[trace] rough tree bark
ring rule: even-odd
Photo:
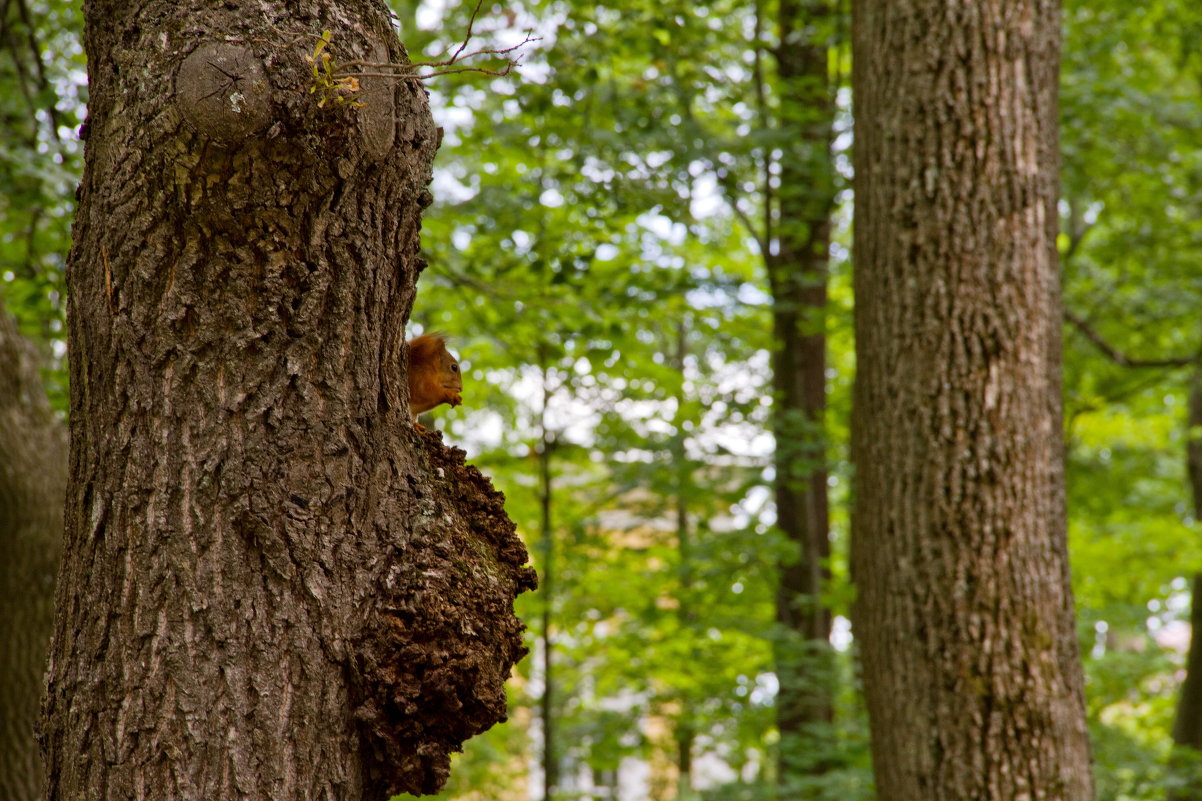
[[[364,105],[317,104],[306,57],[326,29],[337,61],[403,61],[386,6],[374,0],[229,1],[201,7],[158,1],[94,0],[85,7],[90,96],[83,181],[68,274],[70,291],[71,449],[63,560],[43,726],[48,799],[383,799],[397,792],[434,793],[446,778],[449,755],[462,741],[505,717],[503,680],[524,651],[511,601],[535,579],[498,493],[435,434],[422,436],[409,425],[403,338],[419,271],[419,222],[439,138],[420,84],[365,78],[358,98]]]
[[[63,494],[66,482],[67,446],[65,426],[53,413],[46,398],[35,349],[18,334],[15,324],[0,304],[0,723],[0,798],[16,801],[32,801],[40,797],[41,763],[34,734],[44,682],[45,657],[53,620],[54,580],[60,553]]]
[[[774,651],[779,685],[775,714],[780,735],[778,782],[781,799],[805,797],[804,781],[829,767],[829,730],[823,731],[833,720],[834,675],[830,645],[831,615],[821,596],[829,579],[829,520],[825,447],[826,359],[825,322],[830,233],[835,190],[830,141],[834,111],[828,64],[828,32],[836,12],[830,0],[782,0],[777,11],[780,42],[775,52],[780,86],[780,130],[791,143],[782,150],[775,249],[765,255],[773,298],[774,356],[775,497],[778,526],[797,550],[796,558],[781,564],[775,616],[783,631]]]
[[[882,801],[1089,799],[1092,786],[1065,540],[1059,354],[1060,313],[1057,260],[1057,91],[1059,12],[1057,0],[854,1],[853,19],[855,136],[855,274],[857,365],[853,420],[853,457],[856,467],[852,563],[857,592],[854,623],[861,650],[878,794]]]

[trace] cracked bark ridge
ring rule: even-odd
[[[356,715],[364,742],[364,787],[368,797],[386,797],[402,792],[418,795],[438,792],[447,779],[451,752],[460,750],[465,740],[506,719],[505,682],[513,665],[528,652],[522,641],[523,626],[511,611],[514,597],[537,587],[537,578],[514,525],[504,511],[504,498],[476,468],[465,465],[463,450],[443,446],[440,432],[418,433],[436,483],[425,487],[417,477],[410,478],[419,511],[411,544],[386,571],[385,586],[355,648]],[[459,522],[446,509],[448,499],[458,514]]]

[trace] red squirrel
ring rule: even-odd
[[[437,334],[425,334],[409,341],[408,370],[408,382],[412,415],[415,423],[418,415],[446,402],[453,407],[461,404],[462,378],[459,365],[455,357],[447,350],[444,337]]]

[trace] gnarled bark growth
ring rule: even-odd
[[[365,0],[209,4],[96,0],[85,8],[90,87],[84,176],[69,266],[72,446],[64,557],[44,725],[49,798],[368,799],[437,791],[446,777],[449,753],[506,714],[502,683],[523,651],[511,601],[535,580],[498,495],[457,456],[410,427],[402,343],[418,277],[420,216],[439,139],[420,84],[364,79],[359,106],[315,101],[307,55],[326,29],[338,61],[403,61],[385,6]]]

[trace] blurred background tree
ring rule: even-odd
[[[33,735],[42,690],[46,651],[53,621],[52,595],[59,556],[67,462],[66,430],[60,415],[66,408],[63,276],[81,150],[76,136],[84,82],[78,34],[81,22],[76,4],[14,0],[0,4],[0,298],[5,308],[0,308],[0,722],[0,796],[18,801],[40,797],[41,762]]]

